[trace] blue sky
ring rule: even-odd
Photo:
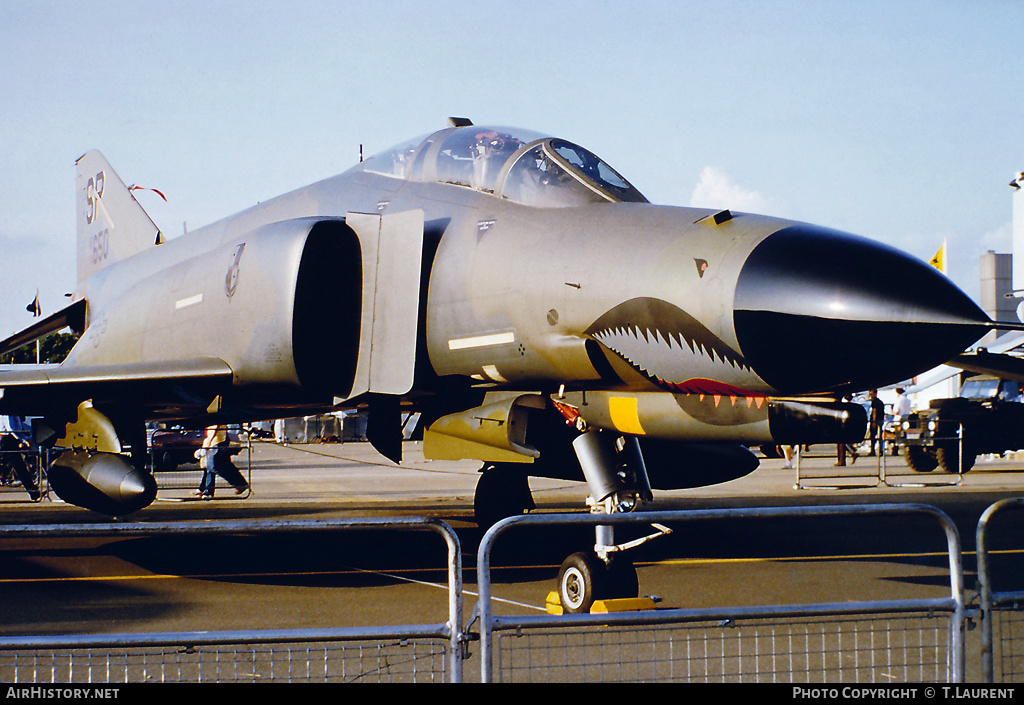
[[[948,239],[951,278],[977,299],[979,255],[990,249],[1010,252],[1011,178],[1024,168],[1024,2],[1017,0],[957,1],[616,1],[489,2],[186,0],[167,2],[0,0],[0,337],[32,323],[25,308],[39,288],[44,314],[59,309],[74,286],[74,162],[85,150],[100,149],[125,182],[160,189],[169,202],[142,191],[138,197],[167,235],[175,236],[288,190],[340,172],[358,160],[360,144],[368,154],[443,126],[448,115],[548,132],[578,142],[604,158],[656,203],[747,209],[811,222],[883,240],[926,260]]]

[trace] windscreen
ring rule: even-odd
[[[502,188],[502,196],[517,203],[540,207],[568,207],[608,202],[608,199],[573,176],[546,152],[543,145],[538,144],[520,157],[509,171]]]
[[[542,134],[517,128],[474,126],[447,129],[403,143],[367,160],[363,169],[379,174],[417,181],[424,180],[459,186],[497,195],[520,204],[541,207],[569,207],[595,203],[620,202],[647,202],[643,195],[617,172],[591,152],[568,141],[548,137]]]

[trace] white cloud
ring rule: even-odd
[[[704,208],[726,208],[737,211],[767,214],[773,210],[767,197],[755,190],[744,187],[735,181],[723,171],[713,166],[707,166],[701,171],[699,180],[690,199],[690,206]]]
[[[982,250],[982,254],[990,250],[1000,253],[1010,253],[1013,251],[1012,226],[1012,222],[1008,221],[1007,223],[991,231],[984,233],[980,239],[980,246]]]

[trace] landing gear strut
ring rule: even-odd
[[[653,498],[638,441],[635,437],[617,437],[602,431],[584,431],[572,444],[582,467],[591,495],[587,500],[593,514],[609,514],[633,511],[643,502]],[[563,611],[567,613],[587,613],[597,600],[637,597],[639,588],[636,571],[632,562],[623,552],[669,531],[660,525],[656,534],[624,544],[615,544],[613,525],[598,524],[595,528],[595,544],[593,550],[570,555],[562,564],[558,579],[558,594]]]

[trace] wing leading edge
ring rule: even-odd
[[[0,356],[44,337],[49,334],[69,327],[76,333],[80,334],[85,330],[86,310],[86,301],[82,299],[45,318],[26,329],[0,342]]]
[[[1002,354],[979,350],[973,353],[967,353],[960,355],[948,363],[951,366],[970,372],[978,374],[988,374],[1006,379],[1024,382],[1024,359],[1007,354]]]
[[[101,399],[115,397],[133,399],[141,406],[157,403],[168,404],[181,403],[195,405],[229,387],[233,376],[230,366],[222,360],[215,358],[198,358],[190,360],[83,366],[47,365],[14,365],[0,366],[0,413],[27,415],[45,414],[56,405],[71,399]]]
[[[947,363],[951,367],[979,374],[989,374],[1003,378],[1024,382],[1024,358],[1011,353],[1024,345],[1024,331],[1002,336],[991,343],[974,351],[962,353]],[[998,323],[996,327],[1005,328],[1018,329],[1016,324],[1006,324]]]

